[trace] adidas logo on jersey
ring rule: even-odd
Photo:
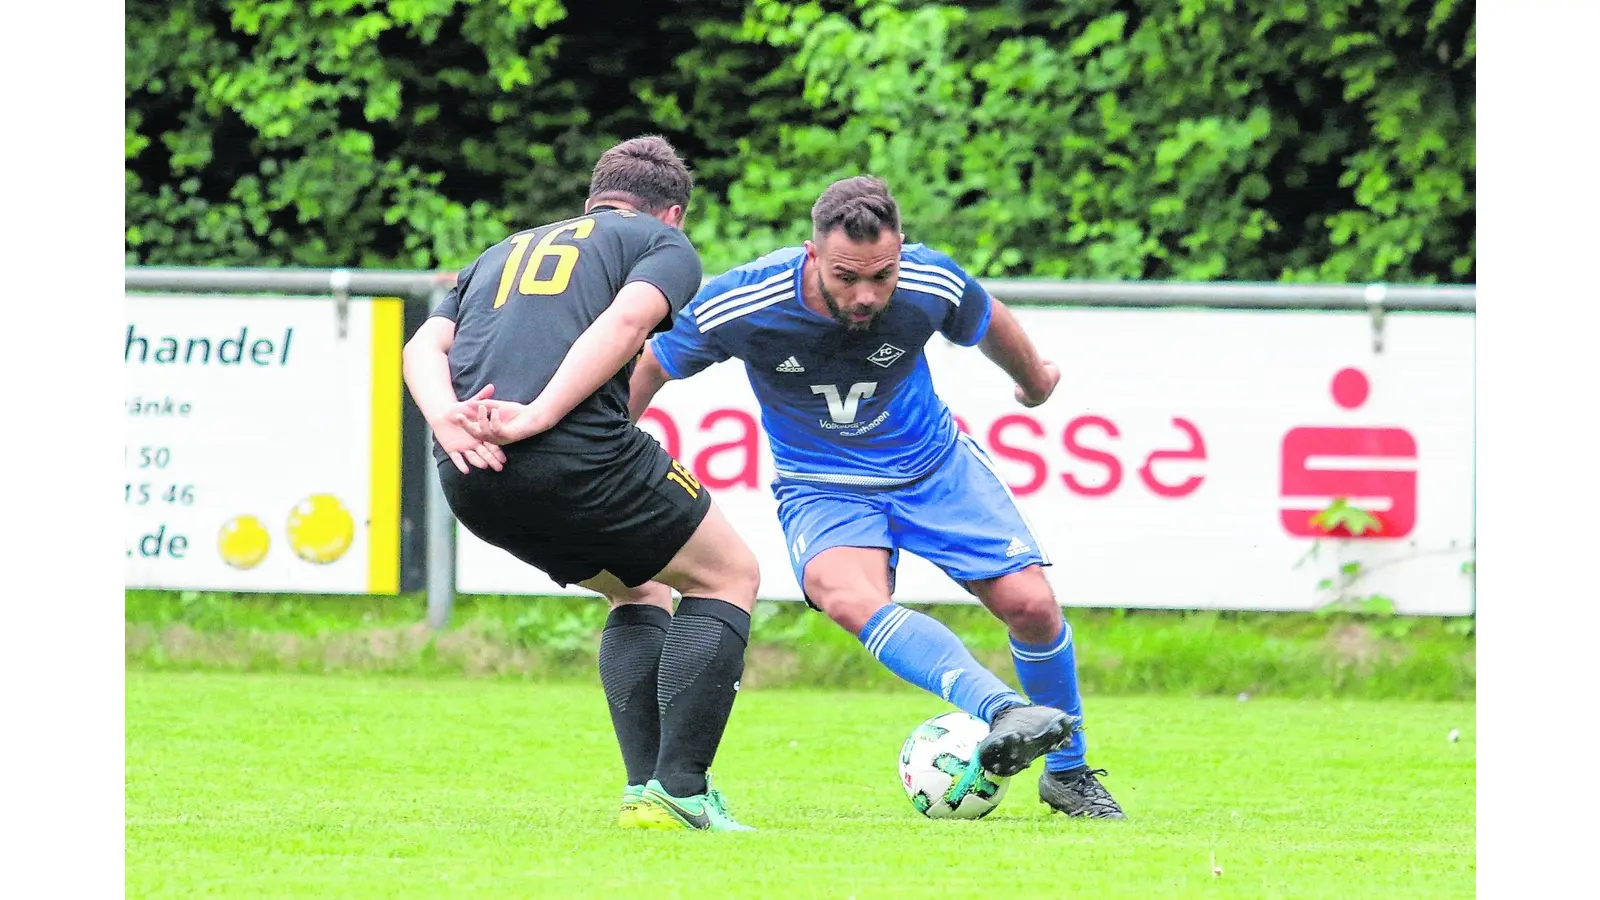
[[[797,360],[794,356],[790,356],[776,367],[776,372],[783,373],[802,373],[806,371],[804,367]]]
[[[1012,558],[1030,551],[1030,546],[1020,541],[1020,539],[1014,537],[1011,541],[1006,551],[1006,558]]]

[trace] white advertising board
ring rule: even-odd
[[[392,299],[352,301],[342,334],[335,304],[327,298],[168,295],[126,294],[125,585],[132,588],[339,593],[395,593],[399,577],[402,300]]]
[[[1381,352],[1374,347],[1372,319],[1360,313],[1051,309],[1020,308],[1014,312],[1043,354],[1061,366],[1062,383],[1048,404],[1029,410],[1015,404],[1009,379],[977,351],[935,339],[925,348],[937,388],[960,423],[992,456],[1054,563],[1046,572],[1062,604],[1071,606],[1306,611],[1336,600],[1341,569],[1355,563],[1360,576],[1345,596],[1381,595],[1408,614],[1459,615],[1473,612],[1474,478],[1474,318],[1462,315],[1389,313],[1385,318]],[[742,364],[734,360],[665,387],[641,424],[705,483],[759,556],[765,599],[800,599],[769,488],[773,467]],[[470,593],[565,593],[539,573],[458,528],[458,589]],[[902,553],[896,598],[924,602],[970,601],[967,594],[926,561]],[[1320,536],[1309,518],[1338,498],[1375,515],[1382,529],[1341,540]]]

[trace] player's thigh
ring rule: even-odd
[[[939,471],[913,486],[889,493],[895,530],[901,547],[932,562],[959,583],[996,578],[1035,566],[1051,564],[1016,500],[985,453],[963,434],[949,461]]]
[[[838,580],[833,577],[834,566],[824,564],[813,571],[812,562],[825,553],[838,548],[880,551],[890,574],[897,559],[897,546],[891,530],[888,508],[881,495],[852,493],[805,485],[783,485],[776,493],[780,523],[783,529],[793,573],[812,606],[822,606],[810,592],[810,583],[820,577],[819,590],[828,590]],[[885,574],[883,591],[888,592],[891,575]],[[846,554],[843,558],[851,558],[860,554]]]
[[[695,530],[653,577],[654,581],[671,586],[685,596],[705,597],[723,600],[748,611],[752,610],[760,583],[759,566],[753,552],[740,536],[715,502],[711,502]]]

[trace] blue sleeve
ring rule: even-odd
[[[671,329],[653,338],[650,343],[653,353],[667,374],[674,379],[689,377],[716,363],[729,359],[731,355],[712,334],[700,332],[693,310],[707,297],[718,293],[715,281],[703,288],[676,319]]]
[[[952,262],[945,265],[964,285],[960,303],[950,305],[940,329],[941,333],[951,341],[962,346],[972,346],[981,341],[987,331],[992,312],[991,299],[988,293],[977,280],[972,278]]]

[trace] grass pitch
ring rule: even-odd
[[[898,748],[915,723],[948,708],[919,694],[789,690],[746,691],[740,698],[714,773],[738,817],[761,830],[749,836],[621,831],[613,823],[624,777],[599,687],[464,680],[127,672],[126,886],[129,897],[827,897],[831,898],[1286,897],[1466,897],[1475,893],[1475,708],[1469,703],[1090,697],[1087,712],[1091,764],[1111,770],[1106,783],[1132,817],[1126,822],[1083,821],[1048,815],[1034,794],[1038,766],[1014,778],[1001,808],[980,822],[929,821],[915,813],[895,779]]]

